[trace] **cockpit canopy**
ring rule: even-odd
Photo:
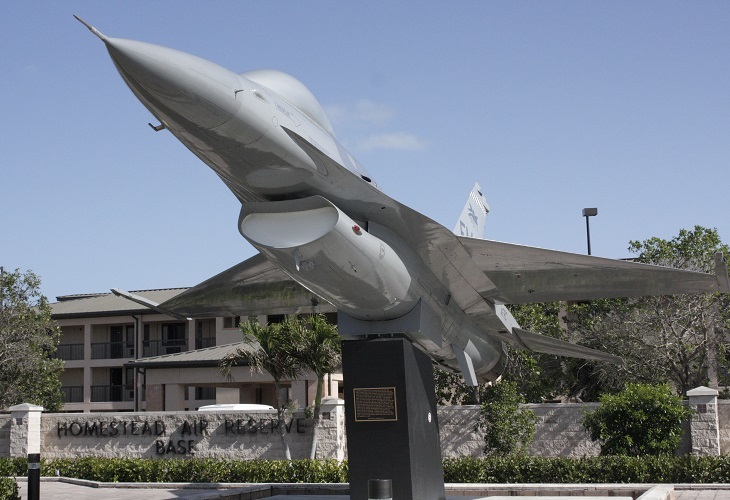
[[[332,135],[334,134],[331,124],[319,102],[303,83],[290,75],[277,70],[262,69],[241,73],[241,76],[266,87],[278,94],[301,110],[311,119]]]

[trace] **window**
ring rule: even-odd
[[[134,357],[135,335],[135,328],[132,324],[126,327],[126,344],[124,347],[125,357]]]
[[[123,368],[109,368],[109,401],[123,401],[123,387],[122,378]]]
[[[237,316],[233,317],[224,317],[223,320],[223,328],[226,329],[233,329],[238,328],[238,327],[240,323],[240,316]]]
[[[167,323],[162,325],[163,349],[165,354],[172,354],[181,352],[186,350],[185,327],[185,323]]]
[[[195,399],[199,401],[202,400],[216,400],[216,387],[195,387]]]
[[[122,326],[110,326],[110,342],[109,346],[110,350],[110,354],[109,358],[114,359],[122,358],[124,353],[123,328]]]
[[[211,347],[215,346],[216,342],[215,336],[205,336],[205,332],[204,325],[203,321],[199,320],[196,324],[195,339],[195,349],[199,349]],[[207,333],[210,335],[210,332]]]

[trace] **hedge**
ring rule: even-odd
[[[610,456],[575,458],[544,458],[527,456],[471,458],[447,458],[443,460],[445,482],[452,483],[721,483],[730,482],[730,456],[699,456],[688,455],[683,457],[638,457]],[[41,460],[41,476],[61,476],[105,482],[200,482],[271,483],[342,483],[348,480],[348,462],[296,460],[290,462],[281,460],[236,460],[196,459],[180,460],[84,457],[86,458]],[[0,476],[26,476],[28,462],[23,458],[0,458]]]
[[[5,477],[0,477],[0,500],[20,500],[17,483],[13,478]]]
[[[280,460],[255,460],[251,461],[210,459],[168,460],[129,458],[110,458],[85,457],[74,459],[63,459],[41,460],[41,476],[60,476],[104,482],[190,482],[207,483],[226,482],[249,483],[339,483],[347,481],[347,462],[339,463],[334,460],[321,461],[299,460],[290,461]],[[25,476],[27,472],[27,461],[23,458],[8,459],[0,457],[0,476]]]
[[[683,457],[646,457],[606,456],[578,458],[549,458],[522,456],[518,457],[444,459],[445,481],[459,483],[675,483],[724,483],[730,481],[730,456],[699,456],[688,455]]]

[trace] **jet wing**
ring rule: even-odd
[[[309,312],[323,300],[293,280],[279,268],[266,259],[263,255],[258,254],[160,304],[159,307],[187,317],[245,316],[255,314],[265,311],[269,314],[287,314]]]
[[[459,237],[460,241],[471,255],[475,263],[496,286],[500,295],[498,301],[508,304],[532,303],[565,300],[587,300],[591,299],[710,292],[730,292],[726,265],[721,253],[715,257],[715,275],[620,260],[616,260],[472,238]]]

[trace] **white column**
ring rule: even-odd
[[[40,431],[41,417],[41,413],[44,407],[26,403],[9,407],[11,414],[10,451],[10,457],[24,457],[28,455],[40,453],[41,445],[41,435]]]
[[[83,380],[83,392],[84,412],[90,412],[91,400],[92,368],[90,367],[91,362],[92,350],[91,346],[92,340],[92,325],[88,322],[84,324],[84,357]]]
[[[695,410],[695,414],[691,418],[691,423],[690,427],[691,437],[692,453],[698,455],[720,455],[719,423],[717,409],[717,397],[719,393],[717,390],[702,386],[687,392],[690,407]]]
[[[329,377],[329,395],[334,397],[338,397],[339,391],[339,384],[337,380],[332,379],[332,377]]]

